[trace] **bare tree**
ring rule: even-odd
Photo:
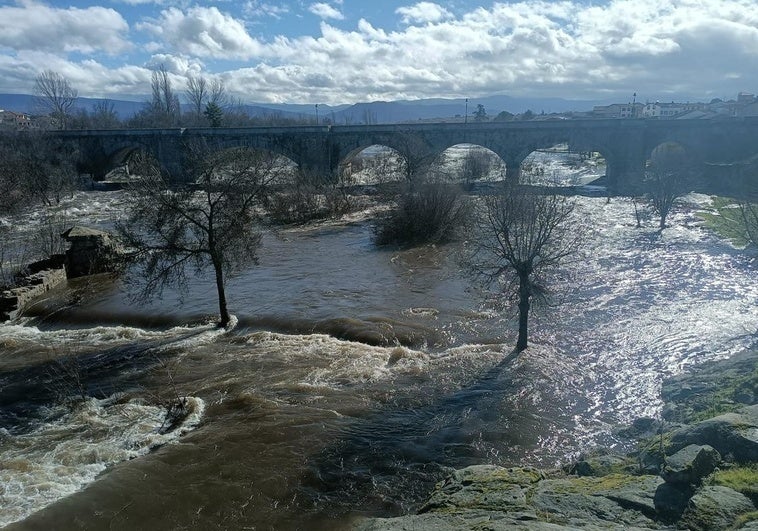
[[[192,108],[193,118],[196,124],[201,124],[204,116],[213,128],[220,126],[223,116],[223,110],[227,106],[229,98],[223,81],[215,79],[209,83],[206,78],[199,76],[188,76],[187,81],[187,88],[185,92],[187,98]]]
[[[115,106],[113,102],[109,100],[101,100],[95,103],[90,119],[93,128],[102,129],[111,129],[118,128],[121,124],[118,114],[115,110]]]
[[[477,232],[473,238],[471,263],[474,273],[489,284],[497,282],[501,284],[504,295],[518,302],[519,328],[516,349],[519,353],[528,347],[528,320],[533,299],[546,296],[545,274],[558,266],[578,249],[579,233],[568,223],[574,209],[574,203],[564,196],[542,194],[527,187],[508,187],[503,194],[485,198],[482,210],[477,219]]]
[[[209,265],[214,269],[220,315],[219,326],[226,326],[230,320],[225,290],[225,279],[246,264],[255,263],[262,236],[255,229],[256,209],[276,176],[276,160],[270,153],[241,148],[226,150],[216,149],[203,140],[186,146],[189,159],[186,168],[189,184],[172,190],[168,182],[155,167],[131,188],[131,207],[127,221],[119,225],[118,230],[126,245],[131,248],[142,267],[145,281],[139,297],[147,298],[173,284],[183,285],[186,280],[186,268],[191,266],[199,272]]]
[[[151,81],[152,99],[150,103],[150,113],[155,126],[164,127],[174,126],[178,123],[180,115],[180,107],[178,97],[173,89],[171,80],[169,74],[164,65],[160,65],[158,69],[153,71]]]
[[[686,192],[679,174],[675,172],[654,170],[646,170],[645,179],[646,196],[651,207],[658,217],[659,221],[659,229],[663,230],[666,226],[667,219],[677,201]]]
[[[217,105],[222,108],[226,107],[229,103],[229,96],[223,81],[222,80],[214,79],[211,83],[209,96],[208,99],[208,103]]]
[[[204,106],[206,104],[208,97],[208,88],[206,79],[201,76],[188,76],[185,94],[191,106],[193,117],[197,123],[200,123]]]
[[[51,70],[45,70],[35,78],[35,92],[37,104],[49,114],[60,129],[66,129],[67,119],[78,95],[77,90],[72,87],[67,79],[56,72]]]

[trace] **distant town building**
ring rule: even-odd
[[[31,120],[28,114],[14,112],[12,111],[0,110],[0,128],[8,130],[20,130],[29,129],[31,126]]]
[[[735,100],[724,101],[720,99],[713,99],[710,103],[692,102],[673,102],[665,103],[660,101],[640,103],[614,104],[594,107],[591,116],[597,118],[611,118],[615,119],[634,118],[659,119],[704,119],[727,116],[758,116],[758,99],[754,94],[746,92],[740,92]]]
[[[593,109],[593,115],[602,118],[633,118],[642,116],[643,105],[640,103],[629,103],[627,104],[613,104],[605,106],[595,106]]]

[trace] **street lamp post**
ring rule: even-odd
[[[320,124],[319,123],[319,119],[318,110],[319,104],[315,104],[316,121],[316,125]]]
[[[632,119],[636,117],[636,92],[634,92],[633,95],[632,115]]]

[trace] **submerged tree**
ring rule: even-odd
[[[261,236],[255,229],[256,210],[276,176],[276,160],[270,153],[242,148],[228,150],[214,149],[203,140],[187,146],[186,184],[172,187],[156,167],[130,188],[131,206],[127,221],[119,225],[118,230],[125,244],[132,249],[143,269],[145,282],[139,295],[145,299],[173,284],[185,285],[187,266],[201,272],[209,265],[213,267],[220,315],[219,326],[226,326],[230,320],[225,290],[226,278],[245,265],[256,262]]]
[[[687,181],[691,171],[684,149],[676,143],[668,142],[659,146],[653,151],[650,163],[645,174],[644,184],[647,198],[651,207],[659,217],[659,226],[661,230],[665,228],[668,216],[676,203],[687,191]]]
[[[560,265],[562,261],[577,251],[581,232],[570,226],[569,221],[574,209],[574,203],[564,196],[542,194],[527,187],[508,187],[502,195],[485,198],[477,223],[477,232],[472,241],[472,265],[474,272],[488,283],[499,282],[502,286],[503,294],[518,303],[519,317],[519,328],[516,350],[520,352],[528,347],[528,319],[533,300],[546,295],[545,274]]]

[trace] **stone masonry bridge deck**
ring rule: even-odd
[[[679,144],[696,168],[744,160],[758,154],[758,118],[726,118],[712,120],[586,119],[513,122],[396,124],[380,125],[157,129],[58,131],[56,135],[79,144],[81,168],[99,179],[136,150],[145,150],[153,154],[172,178],[181,180],[186,147],[200,136],[220,148],[246,147],[264,149],[288,157],[304,170],[325,175],[335,175],[340,167],[365,148],[374,145],[383,145],[397,150],[401,155],[430,161],[446,149],[457,144],[474,144],[490,149],[506,163],[507,179],[519,179],[521,162],[533,151],[565,143],[571,151],[599,152],[607,161],[606,179],[610,190],[622,193],[641,178],[652,151],[662,143],[673,142]]]

